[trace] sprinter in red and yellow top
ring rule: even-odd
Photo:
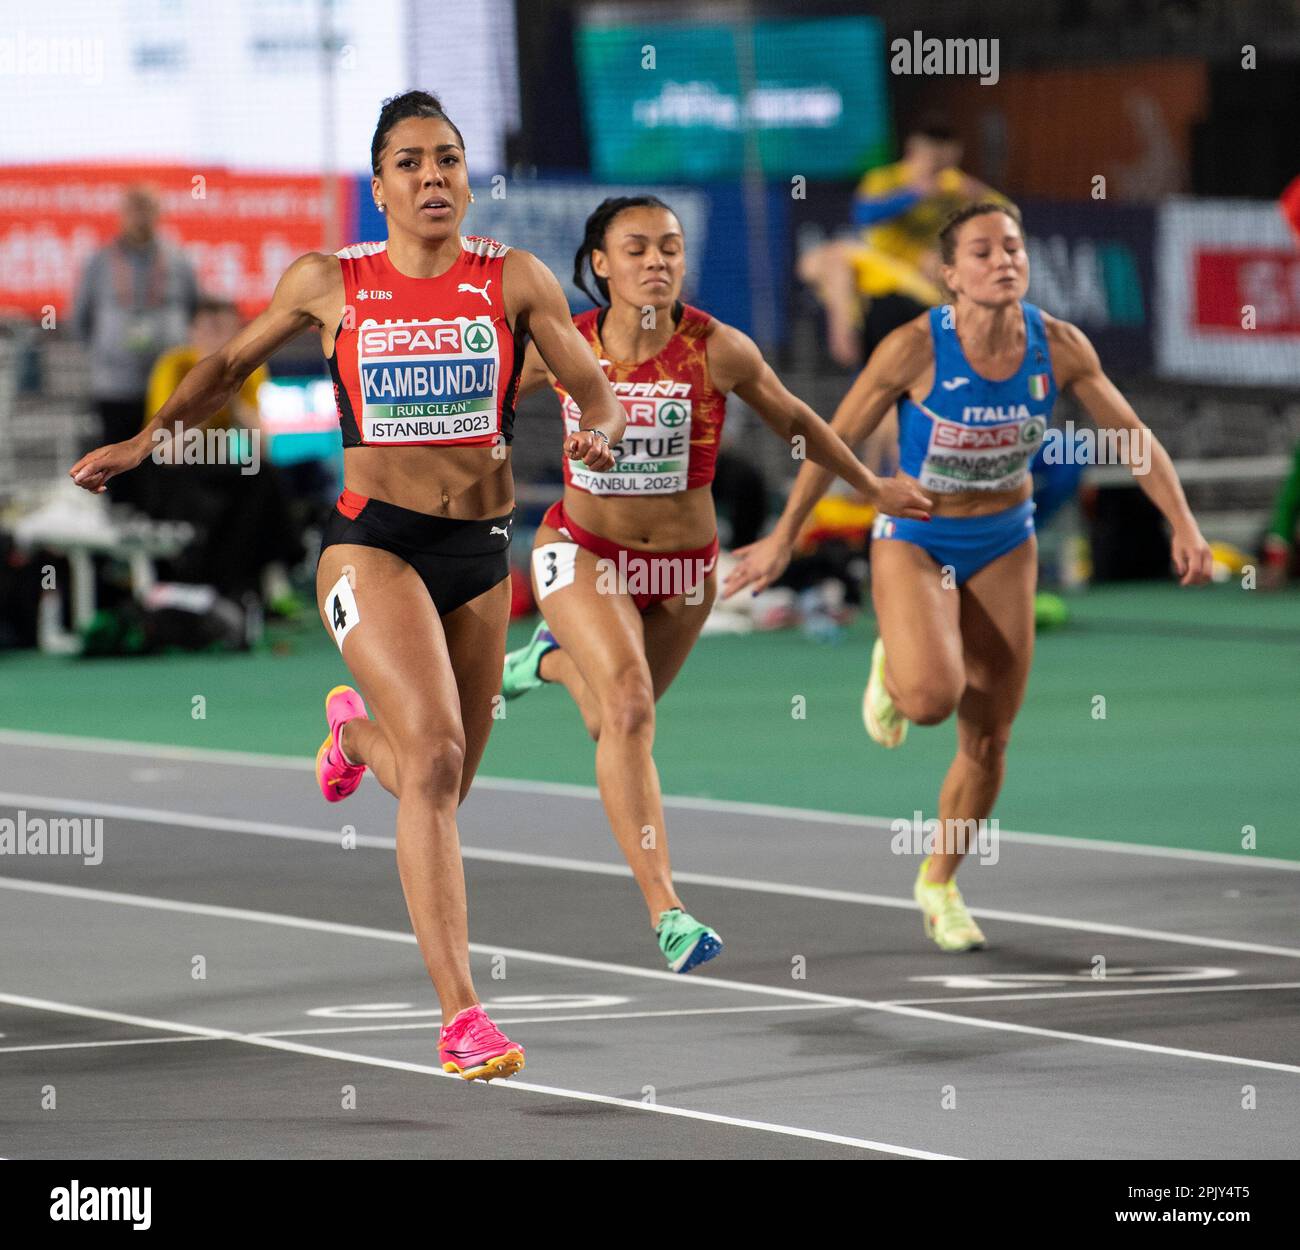
[[[462,135],[427,92],[410,92],[384,102],[372,143],[372,193],[388,224],[387,240],[301,257],[284,273],[268,308],[222,348],[195,366],[139,438],[92,451],[70,471],[91,492],[142,461],[176,426],[195,427],[222,408],[250,372],[301,331],[316,330],[333,375],[345,449],[345,490],[326,528],[316,579],[321,616],[377,719],[369,719],[359,690],[338,686],[325,698],[329,733],[317,756],[317,777],[326,800],[335,801],[353,793],[367,767],[398,800],[397,861],[414,932],[441,1004],[440,1057],[444,1067],[469,1079],[511,1075],[524,1065],[524,1051],[497,1031],[478,1003],[470,974],[465,887],[455,814],[485,751],[502,664],[510,600],[508,550],[515,495],[508,446],[523,343],[527,337],[577,402],[580,418],[566,434],[564,452],[594,475],[611,468],[625,415],[586,343],[572,325],[563,294],[553,275],[530,254],[459,233],[471,199]]]
[[[627,429],[614,448],[619,461],[609,473],[566,462],[564,498],[550,508],[535,538],[532,569],[535,594],[545,619],[528,646],[507,656],[502,691],[509,699],[547,682],[562,683],[575,700],[596,746],[596,773],[608,819],[645,899],[662,954],[672,970],[683,974],[721,951],[718,933],[686,913],[673,886],[659,779],[652,755],[656,702],[675,678],[700,633],[715,596],[718,541],[711,485],[728,392],[748,403],[793,452],[835,472],[883,510],[922,518],[930,503],[914,484],[875,477],[809,407],[786,389],[748,336],[681,301],[686,243],[677,216],[659,198],[645,196],[606,199],[589,218],[575,261],[575,281],[602,306],[575,318],[574,323],[626,410]],[[585,410],[581,398],[531,348],[523,366],[521,393],[550,382],[559,393],[570,438]],[[593,277],[600,299],[586,288]]]

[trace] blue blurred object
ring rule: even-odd
[[[1041,448],[1030,465],[1034,483],[1035,527],[1040,530],[1045,527],[1055,514],[1076,495],[1086,464],[1078,457],[1071,456],[1063,462],[1050,462],[1043,457],[1045,448]],[[1053,461],[1061,459],[1054,456]]]

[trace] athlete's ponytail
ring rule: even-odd
[[[638,196],[608,197],[591,213],[586,222],[582,244],[575,255],[573,283],[595,303],[609,303],[608,280],[596,274],[590,263],[593,250],[603,250],[606,232],[616,216],[625,209],[641,207],[659,208],[672,212],[670,206],[656,196],[647,194]],[[594,282],[599,295],[594,294],[587,284],[588,274]]]
[[[446,115],[438,98],[427,91],[411,90],[383,101],[379,118],[372,140],[371,148],[372,170],[375,176],[380,176],[382,155],[390,130],[403,120],[414,117],[439,119],[445,121],[455,133],[459,145],[464,151],[464,141],[460,131]]]

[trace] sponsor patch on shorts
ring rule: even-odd
[[[543,599],[550,593],[574,582],[578,544],[556,542],[544,544],[534,549],[532,555],[538,600]]]
[[[334,634],[336,643],[341,650],[345,638],[359,621],[359,612],[352,586],[347,576],[343,575],[327,593],[326,604],[326,615]]]

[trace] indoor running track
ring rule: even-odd
[[[495,1018],[529,1053],[521,1076],[487,1086],[447,1077],[438,1069],[432,994],[408,925],[393,858],[393,802],[372,779],[338,808],[319,801],[309,761],[0,732],[5,762],[0,818],[102,817],[104,859],[0,854],[0,1154],[12,1158],[225,1157],[1297,1158],[1300,864],[1004,833],[997,865],[968,866],[962,886],[991,943],[987,951],[946,956],[925,940],[909,894],[917,860],[891,852],[888,821],[704,800],[671,800],[667,811],[677,879],[686,906],[725,937],[723,956],[686,978],[667,972],[592,790],[481,778],[462,811],[476,987]]]

